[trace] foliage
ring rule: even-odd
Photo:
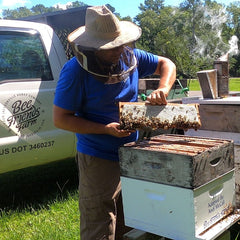
[[[63,10],[57,5],[57,6],[50,7],[46,7],[42,4],[38,4],[29,9],[25,7],[20,7],[14,10],[4,9],[2,12],[3,19],[16,19],[25,17],[29,16],[38,15],[51,12]],[[82,2],[76,1],[66,6],[68,8],[73,8],[77,7],[86,6],[86,4]]]
[[[208,0],[204,2],[200,0],[186,0],[177,8],[164,5],[164,1],[145,0],[144,5],[142,3],[139,8],[142,11],[134,19],[137,24],[142,28],[142,38],[140,39],[139,46],[147,50],[170,58],[176,63],[178,71],[178,77],[183,78],[196,77],[196,72],[205,69],[209,69],[213,67],[213,61],[224,54],[229,52],[230,62],[230,71],[234,77],[239,74],[240,58],[233,55],[238,51],[230,52],[230,46],[229,42],[234,34],[238,36],[236,30],[238,26],[238,20],[240,13],[240,3],[230,5],[227,12],[223,5],[219,4],[214,1]]]
[[[238,53],[238,40],[240,37],[240,5],[239,1],[233,2],[227,7],[212,0],[185,0],[177,7],[167,6],[164,0],[145,0],[139,7],[140,13],[133,19],[128,16],[121,17],[112,5],[107,4],[108,8],[116,14],[119,19],[133,21],[142,28],[142,36],[137,43],[137,47],[141,48],[154,53],[165,56],[171,59],[176,63],[178,78],[191,78],[196,77],[196,72],[205,69],[209,69],[213,68],[213,61],[222,55],[228,53],[229,55],[230,71],[231,77],[240,76],[240,56]],[[13,10],[3,10],[3,17],[9,19],[20,18],[26,16],[46,13],[61,10],[58,6],[48,8],[41,4],[39,4],[29,9],[24,7]],[[83,2],[76,1],[68,5],[68,8],[73,7],[86,6]]]

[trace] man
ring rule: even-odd
[[[138,95],[138,79],[148,75],[156,74],[160,76],[159,88],[152,92],[148,99],[152,104],[167,104],[166,97],[175,80],[176,74],[176,67],[169,59],[151,54],[137,49],[131,49],[128,45],[136,41],[141,35],[141,29],[133,23],[126,21],[120,21],[106,6],[88,7],[86,14],[86,25],[79,28],[69,35],[68,39],[72,46],[76,56],[66,63],[62,70],[56,91],[54,103],[54,123],[56,127],[70,131],[75,132],[77,136],[78,165],[79,169],[79,190],[80,224],[81,240],[121,240],[123,233],[114,233],[121,229],[116,221],[122,220],[122,206],[117,207],[121,200],[120,194],[121,188],[118,149],[121,144],[137,140],[138,133],[134,131],[123,130],[119,128],[118,102],[123,101],[137,101]]]

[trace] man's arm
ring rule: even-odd
[[[154,74],[160,76],[160,78],[159,87],[150,94],[147,99],[152,104],[167,104],[167,102],[166,97],[167,97],[170,90],[176,79],[176,67],[174,63],[169,59],[164,57],[159,56],[159,58],[157,68]]]
[[[116,122],[111,123],[106,125],[90,121],[86,119],[79,117],[75,115],[75,112],[64,109],[54,105],[53,108],[53,119],[54,125],[58,128],[77,133],[84,134],[106,134],[118,137],[124,137],[129,136],[132,132],[133,131],[121,130],[119,128],[120,124]]]

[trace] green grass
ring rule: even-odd
[[[77,193],[70,193],[66,198],[61,200],[57,199],[54,201],[49,203],[48,206],[44,206],[39,209],[34,209],[33,207],[28,209],[19,211],[19,210],[5,212],[3,211],[1,215],[0,224],[1,227],[0,232],[0,239],[3,240],[48,240],[46,239],[53,240],[53,239],[60,240],[67,240],[71,239],[78,240],[79,238],[79,230],[78,197]]]
[[[78,185],[76,166],[74,160],[67,160],[38,167],[26,169],[10,173],[0,175],[0,226],[0,240],[80,240],[79,226],[78,191],[77,187]]]
[[[231,80],[230,78],[229,85],[229,90],[232,91],[240,91],[240,78],[232,78]]]
[[[229,85],[229,91],[240,91],[240,78],[230,78]],[[194,79],[190,79],[192,80],[188,80],[188,86],[191,92],[192,91],[201,91],[200,85],[198,80]]]

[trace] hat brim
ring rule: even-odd
[[[141,35],[141,28],[129,21],[120,21],[120,34],[116,37],[105,39],[97,38],[90,34],[85,30],[85,26],[80,27],[71,33],[70,33],[68,37],[68,41],[88,50],[105,50],[114,48],[132,42],[136,41]]]

